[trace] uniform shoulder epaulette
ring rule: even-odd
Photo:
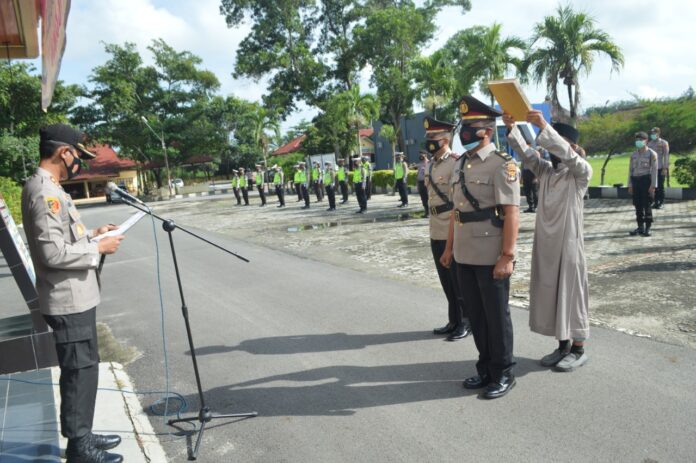
[[[497,150],[496,149],[495,153],[502,158],[507,162],[512,161],[513,159],[513,158],[510,154],[506,153],[503,153]]]

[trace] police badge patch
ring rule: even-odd
[[[516,163],[514,161],[510,161],[506,163],[506,171],[507,181],[510,182],[515,182],[517,179],[517,173],[518,171]]]
[[[58,214],[60,211],[60,207],[61,207],[59,198],[53,197],[46,197],[45,199],[47,207],[52,214]]]

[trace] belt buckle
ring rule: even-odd
[[[455,210],[454,213],[455,217],[455,221],[461,223],[460,211],[459,210]]]
[[[430,214],[433,215],[438,215],[437,208],[438,207],[434,206],[430,208]]]

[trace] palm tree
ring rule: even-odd
[[[580,105],[580,96],[579,73],[584,72],[586,76],[591,72],[596,56],[603,54],[611,59],[612,71],[618,72],[624,63],[624,58],[621,50],[608,33],[596,27],[596,19],[583,12],[575,12],[570,5],[563,6],[559,5],[555,16],[546,16],[542,22],[535,25],[533,36],[530,40],[530,47],[523,66],[523,71],[536,85],[545,80],[554,107],[562,109],[558,97],[558,84],[560,80],[567,88],[571,123],[576,123],[578,109]]]
[[[262,151],[264,162],[264,168],[268,168],[267,161],[269,146],[275,141],[281,138],[280,131],[280,124],[275,114],[263,107],[259,107],[257,111],[252,113],[253,131],[253,140]],[[272,135],[268,135],[268,131],[273,131]]]
[[[354,85],[348,90],[344,91],[341,95],[341,100],[345,108],[348,123],[356,128],[357,144],[356,152],[358,156],[361,154],[361,146],[360,127],[368,124],[379,115],[379,101],[373,94],[361,94],[359,85]]]
[[[526,48],[526,43],[521,39],[515,36],[503,38],[501,34],[501,24],[495,23],[490,27],[481,28],[481,33],[471,35],[467,41],[468,56],[464,68],[469,74],[478,76],[479,90],[489,96],[491,106],[495,106],[495,99],[488,87],[487,83],[492,80],[503,79],[512,66],[519,72],[523,63],[522,57]],[[497,145],[499,145],[499,139],[497,127],[494,131],[494,138]],[[515,56],[516,49],[520,57]]]
[[[422,105],[432,113],[433,117],[437,118],[437,108],[450,101],[453,97],[457,83],[455,77],[454,68],[449,65],[446,50],[441,49],[428,56],[420,57],[413,62],[413,80],[415,81],[418,98]]]

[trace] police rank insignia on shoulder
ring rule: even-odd
[[[507,181],[510,182],[515,182],[517,179],[517,171],[518,171],[516,163],[514,161],[510,161],[506,163],[506,169]]]
[[[60,212],[61,205],[59,199],[55,197],[46,197],[45,199],[47,207],[52,214],[56,214]]]
[[[76,229],[78,233],[79,236],[82,237],[84,235],[85,231],[83,224],[79,223],[77,224],[76,225]]]

